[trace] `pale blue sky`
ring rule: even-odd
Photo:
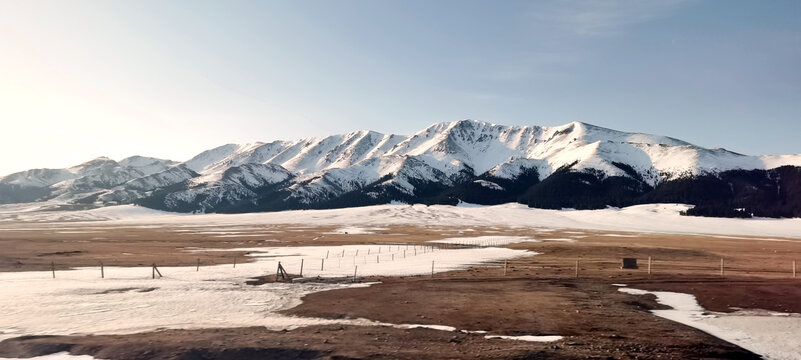
[[[556,125],[578,120],[620,130],[665,134],[708,147],[721,147],[748,154],[801,153],[801,1],[590,0],[586,1],[3,1],[0,7],[0,175],[33,167],[66,167],[102,155],[118,159],[134,154],[184,160],[203,150],[229,142],[271,141],[368,129],[386,133],[410,134],[432,123],[470,118],[511,125]]]

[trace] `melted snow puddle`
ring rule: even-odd
[[[726,341],[730,342],[762,356],[768,360],[797,360],[801,351],[801,320],[801,314],[793,314],[763,311],[739,311],[732,313],[724,313],[708,312],[700,306],[693,295],[681,293],[656,291],[649,291],[630,288],[626,288],[624,284],[612,284],[621,287],[619,291],[635,295],[654,294],[657,298],[657,302],[674,308],[669,310],[651,310],[655,315],[690,326]]]

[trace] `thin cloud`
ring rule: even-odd
[[[539,25],[545,26],[547,30],[570,33],[576,35],[586,37],[609,36],[618,34],[629,26],[668,16],[678,8],[695,0],[562,0],[551,3],[540,2],[534,5],[529,14]]]

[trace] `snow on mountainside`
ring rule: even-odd
[[[471,120],[434,124],[410,136],[380,134],[372,131],[357,131],[345,134],[266,143],[228,144],[205,151],[182,163],[165,160],[135,156],[117,162],[107,158],[98,158],[77,166],[65,169],[35,169],[0,177],[0,203],[54,199],[65,202],[126,203],[148,198],[148,204],[173,210],[213,210],[223,204],[231,205],[243,202],[276,201],[300,207],[350,196],[358,203],[386,197],[412,197],[470,183],[485,189],[503,191],[510,183],[530,175],[541,181],[561,170],[590,173],[594,176],[628,178],[653,187],[670,180],[737,169],[770,169],[785,165],[801,165],[801,155],[746,156],[721,149],[706,149],[671,137],[617,131],[579,122],[553,127],[529,126],[506,126]]]

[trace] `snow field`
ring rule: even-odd
[[[265,252],[256,251],[251,256],[263,258],[265,264],[273,263],[277,266],[277,261],[281,261],[282,266],[289,274],[300,274],[301,270],[304,277],[320,277],[324,278],[353,277],[355,272],[357,277],[370,276],[407,276],[432,274],[432,264],[434,273],[463,269],[475,265],[486,265],[493,262],[523,256],[536,255],[535,252],[490,247],[467,249],[441,249],[434,246],[406,244],[391,244],[389,245],[349,245],[334,247],[308,247],[296,248],[292,247],[272,248]],[[250,251],[258,249],[240,248],[229,251]]]
[[[465,237],[449,238],[438,240],[428,241],[428,243],[441,244],[446,244],[464,246],[486,247],[490,247],[506,245],[514,243],[527,242],[538,242],[540,241],[528,236],[480,236],[478,237]]]
[[[0,223],[4,229],[51,230],[53,225],[29,224],[33,222],[57,222],[60,230],[74,230],[68,226],[80,226],[83,231],[87,226],[120,227],[134,226],[163,227],[190,226],[194,227],[223,228],[241,226],[303,223],[307,227],[323,226],[354,227],[367,231],[371,228],[395,225],[438,226],[486,227],[490,226],[527,227],[539,231],[551,229],[581,229],[643,233],[694,234],[707,234],[737,236],[782,237],[797,239],[801,236],[801,219],[746,219],[712,218],[680,216],[679,212],[692,206],[681,204],[654,204],[596,210],[569,211],[536,209],[519,204],[506,204],[493,206],[397,205],[385,205],[327,210],[306,210],[241,214],[205,214],[193,215],[169,213],[126,205],[83,211],[54,211],[4,212],[3,208],[15,209],[19,206],[0,205]],[[68,223],[63,221],[79,221],[84,223]]]
[[[370,284],[275,283],[252,286],[244,283],[247,278],[275,274],[279,260],[289,273],[298,274],[302,260],[304,277],[351,277],[356,269],[358,276],[379,275],[386,276],[431,274],[433,261],[434,273],[465,268],[473,265],[533,254],[525,251],[497,248],[480,248],[440,250],[427,246],[383,245],[354,245],[334,247],[296,247],[249,249],[256,262],[208,266],[170,267],[159,267],[164,278],[151,279],[151,267],[105,267],[105,279],[100,279],[100,269],[95,267],[56,272],[56,278],[49,272],[0,273],[0,329],[0,340],[24,335],[119,334],[152,331],[158,329],[190,329],[253,326],[261,326],[276,330],[321,324],[388,325],[362,319],[350,320],[331,320],[280,315],[275,312],[298,305],[302,297],[309,293]]]

